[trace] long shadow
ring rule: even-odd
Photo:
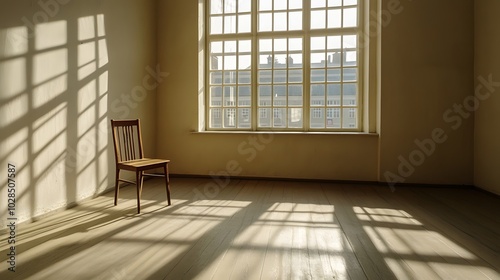
[[[17,252],[25,252],[45,242],[62,238],[79,233],[87,233],[103,226],[108,226],[112,224],[118,224],[126,220],[130,221],[124,224],[85,241],[61,246],[53,250],[44,253],[28,261],[21,261],[17,267],[16,277],[27,278],[48,267],[46,261],[49,260],[53,264],[77,254],[94,246],[122,232],[124,230],[148,222],[147,216],[154,214],[159,214],[167,216],[181,208],[188,206],[190,202],[187,201],[166,207],[165,206],[141,215],[136,214],[135,207],[122,211],[113,210],[113,206],[101,207],[96,208],[83,205],[75,207],[72,211],[79,211],[78,216],[73,218],[74,221],[78,221],[83,217],[97,213],[99,213],[104,216],[73,225],[69,227],[64,226],[73,220],[60,222],[58,226],[62,229],[45,235],[41,238],[36,238],[28,242],[22,243],[16,247]],[[9,271],[0,271],[0,279],[8,279],[13,276]],[[165,204],[165,200],[160,200],[153,202],[144,203],[144,208],[156,204]],[[9,250],[7,249],[0,252],[3,262]],[[108,203],[112,204],[112,195],[108,195],[109,200]],[[122,199],[129,199],[133,201],[134,197],[122,197]],[[29,232],[22,233],[26,235],[30,233]],[[131,219],[135,219],[135,221],[130,222]]]
[[[11,162],[15,164],[19,162],[17,174],[21,180],[16,193],[19,218],[35,220],[38,215],[44,215],[46,211],[64,204],[70,205],[81,199],[83,194],[78,189],[78,181],[83,171],[77,172],[77,161],[84,156],[76,154],[82,137],[77,134],[80,117],[78,92],[89,82],[96,81],[95,99],[91,106],[98,109],[100,102],[98,91],[100,75],[108,70],[107,64],[90,73],[85,77],[80,77],[80,68],[88,65],[78,65],[80,55],[80,43],[95,40],[94,63],[98,65],[99,54],[97,41],[106,37],[98,37],[80,42],[78,37],[81,32],[78,25],[79,16],[91,16],[95,18],[99,12],[98,1],[73,2],[59,5],[55,2],[56,7],[48,5],[58,11],[47,12],[37,1],[28,10],[27,5],[18,5],[8,17],[3,17],[0,28],[7,30],[14,27],[25,28],[27,31],[26,35],[7,36],[5,44],[15,44],[23,41],[26,45],[26,50],[13,56],[0,54],[0,63],[22,59],[24,70],[22,77],[15,77],[24,80],[23,91],[7,98],[0,96],[2,110],[13,109],[3,106],[21,97],[27,96],[16,110],[27,109],[24,114],[3,125],[0,135],[0,144],[5,144],[11,136],[21,132],[26,132],[26,137],[19,142],[13,151],[1,150],[0,162]],[[108,169],[107,162],[100,163],[98,156],[103,152],[94,144],[95,156],[87,166],[79,167],[80,169],[91,168],[96,178],[93,182],[87,181],[87,192],[95,195],[105,188],[108,182],[98,178],[102,172]],[[97,130],[101,121],[107,118],[107,114],[100,114],[97,109],[92,117],[95,121],[90,129]],[[65,123],[64,129],[60,131],[49,122],[53,119],[46,116],[49,112],[57,116],[57,124]],[[39,58],[47,54],[61,51],[52,61]],[[53,28],[47,33],[40,27],[45,24],[56,24],[57,30]],[[62,73],[52,73],[51,66],[58,65],[57,69],[67,69]],[[48,46],[41,46],[38,42],[47,41],[46,37],[53,39],[59,37],[50,42]],[[36,23],[30,25],[23,21],[33,21],[35,15],[41,15]],[[76,14],[74,5],[80,5],[81,11]],[[35,136],[38,132],[46,142],[40,144],[40,136]],[[0,190],[3,194],[6,184],[1,183]],[[1,208],[0,216],[5,217],[6,210]],[[97,132],[93,143],[99,143]],[[97,34],[97,24],[94,24],[94,33]],[[46,195],[52,191],[54,196]],[[60,195],[63,201],[57,201]],[[59,42],[54,45],[52,41]],[[14,155],[21,157],[15,159]],[[59,89],[62,85],[66,88]],[[49,65],[41,65],[42,62]]]

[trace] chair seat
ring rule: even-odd
[[[169,160],[159,159],[141,158],[143,159],[138,159],[134,160],[126,161],[119,162],[118,165],[120,168],[127,169],[139,169],[139,170],[143,168],[153,168],[153,166],[157,166],[160,167],[164,165],[165,163],[169,163],[171,161]]]

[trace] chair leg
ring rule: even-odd
[[[166,189],[167,195],[168,205],[171,205],[170,190],[169,180],[169,176],[168,163],[164,165],[164,172],[166,185]]]
[[[139,215],[140,211],[140,202],[142,191],[142,181],[143,177],[142,175],[142,171],[137,171],[136,173],[136,177],[137,195],[137,212]]]
[[[115,189],[115,193],[114,204],[116,206],[118,201],[119,185],[119,179],[120,169],[117,168],[116,171]]]

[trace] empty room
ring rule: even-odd
[[[81,0],[0,0],[0,279],[464,279],[500,279],[500,1],[493,0]]]

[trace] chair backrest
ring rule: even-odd
[[[111,120],[113,139],[115,151],[115,156],[116,162],[120,162],[132,160],[139,159],[143,158],[143,150],[140,123],[139,119],[134,119],[132,120]]]

